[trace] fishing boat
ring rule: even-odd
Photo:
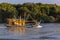
[[[19,19],[14,18],[12,19],[8,18],[7,21],[7,27],[14,27],[12,26],[17,27],[25,27],[30,28],[35,27],[40,28],[43,27],[39,25],[41,24],[38,24],[37,20],[35,20],[31,17],[33,20],[26,20],[24,16],[24,19],[21,18],[21,15]],[[33,24],[34,24],[34,25],[33,26]]]

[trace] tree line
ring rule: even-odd
[[[34,19],[38,20],[39,22],[40,20],[44,23],[56,23],[60,22],[60,6],[59,6],[55,4],[49,4],[35,3],[29,3],[19,4],[15,4],[5,3],[1,3],[0,6],[0,23],[2,23],[3,21],[3,23],[7,21],[7,18],[19,18],[21,15],[23,19],[24,16],[22,15],[26,14],[26,19],[31,19],[29,15],[31,15],[33,18]]]

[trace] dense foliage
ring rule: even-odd
[[[24,3],[24,4],[9,4],[9,3],[2,3],[0,4],[0,22],[6,22],[6,20],[7,18],[19,18],[20,17],[20,14],[22,16],[22,19],[24,16],[23,15],[26,14],[26,19],[30,19],[30,16],[32,16],[32,18],[37,20],[40,21],[41,20],[42,22],[44,22],[44,23],[49,23],[52,22],[53,23],[53,22],[60,22],[60,6],[56,5],[56,4],[42,4],[42,3]],[[30,15],[30,16],[29,16]]]

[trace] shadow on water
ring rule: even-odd
[[[42,36],[44,37],[40,37],[40,39],[56,39],[56,37],[50,37]]]
[[[21,40],[19,39],[0,39],[1,40]]]
[[[37,38],[31,38],[34,39],[38,39],[43,40],[47,39],[52,40],[52,39],[56,40],[58,38],[54,37],[50,37],[44,36],[43,37]]]
[[[53,33],[55,31],[46,31],[48,32],[44,31],[46,32],[40,32],[40,34],[44,34]]]

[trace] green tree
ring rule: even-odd
[[[4,23],[6,20],[6,18],[13,18],[15,14],[15,16],[17,16],[17,12],[16,8],[14,8],[11,4],[3,3],[1,4],[0,5],[0,10],[1,18],[0,18]]]

